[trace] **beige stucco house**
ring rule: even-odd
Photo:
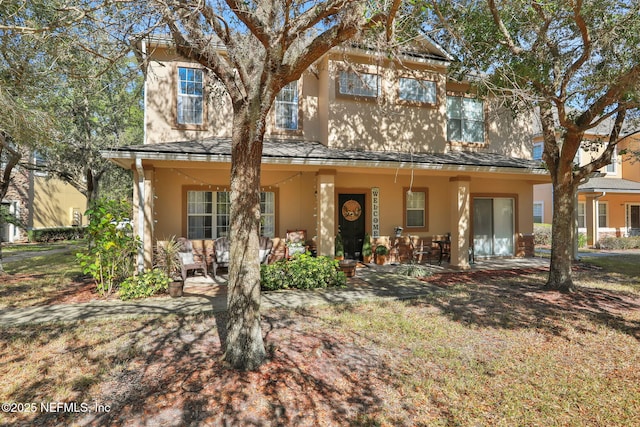
[[[595,245],[602,237],[622,237],[640,234],[640,164],[637,157],[640,147],[640,135],[630,132],[616,146],[611,164],[603,168],[594,176],[579,186],[577,197],[577,232],[587,235],[587,245]],[[587,164],[604,150],[604,144],[597,141],[607,141],[613,120],[607,120],[585,136],[584,149],[579,149],[573,163],[583,165]],[[551,183],[534,186],[534,223],[551,223],[553,211],[553,196]],[[533,154],[535,159],[542,160],[542,137],[537,134],[534,138]]]
[[[11,224],[5,224],[0,233],[0,239],[5,242],[13,242],[26,241],[28,237],[27,232],[34,229],[79,226],[86,224],[84,213],[86,209],[86,197],[71,185],[53,177],[48,176],[46,172],[17,167],[14,171],[8,191],[2,203],[11,214],[19,218],[24,228]],[[40,157],[37,153],[33,153],[33,163],[42,166],[45,160]]]
[[[451,236],[451,265],[464,269],[469,267],[469,247],[474,246],[476,256],[515,256],[522,235],[533,233],[533,184],[549,182],[547,173],[531,156],[532,131],[530,118],[513,119],[512,112],[500,109],[496,103],[474,97],[466,85],[446,79],[449,55],[427,38],[400,56],[402,63],[381,60],[370,52],[354,48],[338,48],[323,57],[297,81],[282,89],[271,111],[262,160],[262,234],[276,239],[283,238],[288,230],[304,230],[320,256],[334,254],[334,237],[341,232],[347,257],[358,257],[365,233],[392,246],[396,227],[403,227],[403,236]],[[173,235],[208,241],[228,234],[231,115],[229,102],[201,67],[178,56],[168,39],[148,39],[144,47],[150,59],[145,90],[145,144],[114,149],[104,155],[134,173],[135,228],[145,243],[144,261],[149,266],[154,242]]]

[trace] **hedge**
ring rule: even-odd
[[[85,232],[85,227],[57,227],[55,228],[49,228],[33,229],[28,232],[30,242],[48,242],[66,240],[74,240],[83,239]]]

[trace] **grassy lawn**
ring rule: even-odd
[[[4,256],[9,256],[26,252],[38,252],[65,248],[70,247],[80,247],[83,243],[80,241],[61,241],[63,242],[43,243],[27,243],[11,244],[3,243],[2,248],[2,252]]]
[[[76,293],[80,287],[86,287],[87,283],[83,277],[80,267],[75,258],[75,253],[81,246],[75,245],[67,252],[48,254],[44,253],[45,246],[39,245],[35,253],[43,252],[43,254],[17,261],[4,263],[4,268],[10,275],[0,280],[0,309],[11,307],[26,307],[49,304]],[[53,244],[50,248],[61,249],[68,246],[64,245]]]
[[[51,425],[231,425],[494,426],[640,426],[640,295],[636,276],[583,266],[574,274],[581,291],[570,295],[542,292],[545,274],[484,274],[466,277],[464,284],[448,277],[428,299],[324,307],[294,311],[275,310],[264,313],[262,323],[270,360],[256,372],[236,372],[221,365],[221,331],[225,331],[226,316],[167,317],[12,327],[0,327],[0,401],[9,402],[70,402],[109,405],[109,412],[0,414],[0,424]]]

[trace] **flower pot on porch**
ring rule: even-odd
[[[387,255],[376,254],[376,264],[379,265],[383,265],[386,263]]]
[[[174,281],[169,283],[168,291],[170,296],[175,298],[176,297],[182,297],[183,295],[183,290],[184,282],[180,280],[181,281]]]
[[[339,266],[340,270],[344,272],[347,277],[354,277],[356,272],[356,268],[357,262],[356,260],[344,260],[339,262]]]

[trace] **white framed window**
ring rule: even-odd
[[[261,211],[260,234],[263,236],[271,237],[275,237],[275,192],[261,192]]]
[[[610,175],[614,175],[617,174],[617,147],[614,147],[614,148],[611,159],[611,163],[606,166],[605,169],[606,173]]]
[[[598,207],[598,227],[608,227],[608,203],[606,202],[599,202],[597,203]]]
[[[421,80],[410,78],[400,78],[398,82],[399,86],[399,100],[408,101],[431,104],[435,104],[437,99],[436,88],[436,83],[433,81]]]
[[[177,99],[177,120],[178,124],[188,124],[201,125],[203,122],[204,89],[203,80],[203,74],[202,70],[198,69],[183,67],[178,67],[178,78],[179,76]]]
[[[533,160],[542,160],[543,154],[543,150],[544,146],[542,142],[538,142],[533,144],[533,148],[532,155]]]
[[[544,202],[540,201],[537,201],[533,203],[533,222],[536,223],[544,223]]]
[[[483,101],[478,99],[453,96],[447,96],[447,132],[448,140],[452,141],[474,143],[483,143],[485,139],[484,136],[484,106]]]
[[[585,214],[586,206],[584,202],[580,202],[578,203],[577,222],[578,228],[585,228],[586,226],[585,218],[586,218]]]
[[[359,73],[348,71],[341,71],[339,77],[339,93],[344,95],[359,96],[363,97],[376,98],[379,94],[380,89],[379,84],[379,77],[377,74]]]
[[[229,237],[230,227],[230,193],[226,191],[187,191],[187,239],[213,239],[221,237]],[[261,192],[261,234],[268,237],[275,237],[275,192]]]
[[[426,228],[426,191],[406,191],[405,194],[406,199],[405,200],[406,209],[405,216],[405,227],[410,228]]]
[[[33,161],[34,165],[36,168],[34,171],[34,175],[39,176],[47,176],[46,165],[47,167],[47,162],[45,158],[40,152],[34,150],[33,155]]]
[[[276,97],[275,102],[275,125],[277,129],[298,130],[299,107],[298,94],[298,81],[293,81],[283,87]]]

